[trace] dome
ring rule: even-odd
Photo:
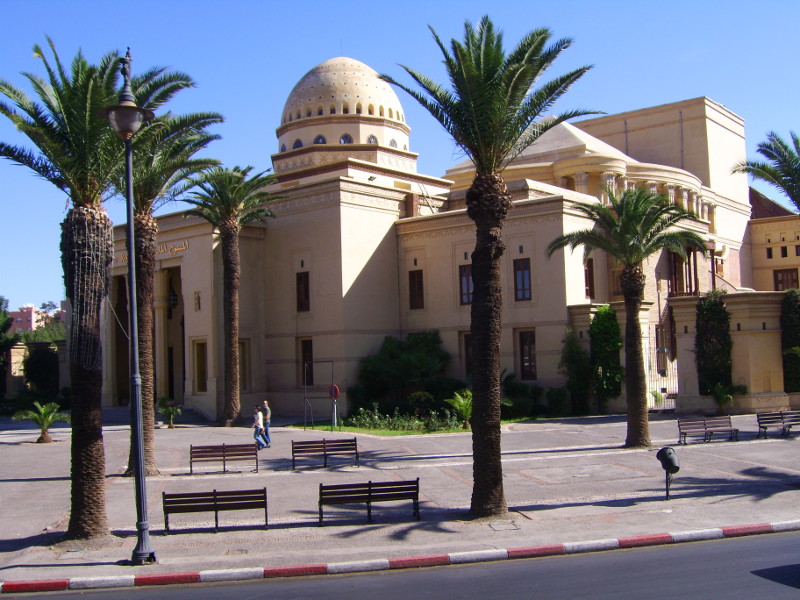
[[[359,114],[386,118],[404,123],[404,115],[399,99],[389,84],[379,78],[378,73],[364,63],[348,57],[338,57],[327,60],[313,68],[301,78],[292,90],[285,104],[281,119],[282,125],[306,118],[334,114]]]

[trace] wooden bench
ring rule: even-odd
[[[678,443],[686,445],[687,441],[687,436],[703,436],[705,442],[709,442],[714,433],[729,433],[729,440],[738,440],[739,429],[733,427],[730,416],[721,416],[710,417],[702,416],[694,416],[678,417],[679,438]]]
[[[163,509],[165,522],[165,531],[169,534],[169,514],[176,513],[205,512],[214,512],[215,520],[215,531],[219,529],[218,516],[219,511],[255,509],[263,509],[265,516],[265,529],[268,525],[267,493],[266,488],[247,490],[223,491],[214,490],[210,492],[170,493],[162,492]]]
[[[413,500],[413,515],[420,520],[419,505],[419,477],[415,480],[379,482],[370,481],[366,483],[327,485],[320,484],[319,499],[319,524],[323,525],[323,506],[357,503],[366,503],[369,523],[372,523],[371,506],[373,502],[408,500]]]
[[[327,462],[328,456],[335,455],[355,455],[355,466],[359,466],[359,456],[356,437],[350,439],[328,439],[304,441],[296,441],[292,440],[292,469],[295,470],[295,461],[296,457],[311,456],[324,456],[324,466],[327,466]]]
[[[222,462],[223,466],[223,472],[227,472],[227,463],[237,461],[253,460],[255,464],[255,471],[258,472],[258,462],[257,447],[255,443],[248,444],[225,444],[212,446],[208,445],[200,446],[190,445],[190,474],[193,474],[193,467],[195,462]]]
[[[786,436],[790,434],[791,430],[794,425],[800,425],[800,411],[794,410],[788,411],[766,412],[756,413],[759,430],[757,437],[767,437],[767,430],[771,427],[781,428],[781,435]]]

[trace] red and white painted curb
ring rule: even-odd
[[[280,567],[250,568],[117,576],[81,577],[62,579],[0,582],[0,593],[38,592],[131,587],[188,583],[200,583],[317,575],[352,573],[426,567],[572,554],[746,536],[751,535],[792,531],[800,531],[800,520],[790,521],[734,526],[670,533],[653,534],[629,537],[507,549],[493,549],[434,555],[321,564],[312,564]]]

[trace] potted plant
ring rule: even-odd
[[[181,406],[170,398],[166,397],[161,397],[158,401],[159,412],[164,418],[168,420],[168,428],[175,428],[174,423],[174,418],[182,414]]]
[[[33,401],[34,409],[22,410],[18,411],[12,415],[12,421],[16,422],[24,420],[29,420],[35,423],[41,429],[41,434],[36,443],[49,443],[53,441],[49,433],[49,428],[57,421],[71,422],[71,417],[69,413],[61,411],[60,405],[54,401],[43,405],[37,401]]]

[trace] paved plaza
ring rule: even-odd
[[[402,557],[484,552],[491,558],[493,550],[589,542],[670,533],[691,540],[694,532],[766,523],[784,523],[787,529],[800,528],[800,466],[798,462],[799,436],[758,438],[755,415],[734,416],[741,441],[717,440],[678,446],[675,418],[670,415],[651,415],[652,449],[622,450],[626,429],[624,417],[614,416],[545,420],[503,426],[504,485],[510,511],[503,518],[476,520],[467,518],[472,482],[471,433],[384,437],[357,435],[361,458],[358,468],[349,457],[332,457],[324,468],[321,459],[305,458],[291,469],[291,441],[349,436],[353,434],[289,427],[289,420],[279,419],[272,429],[272,447],[259,452],[259,473],[250,462],[233,463],[228,474],[215,464],[196,465],[194,475],[189,474],[189,445],[252,442],[249,427],[224,428],[195,421],[155,430],[160,475],[147,480],[151,539],[159,564],[136,567],[127,565],[136,542],[133,481],[123,476],[128,456],[130,433],[125,412],[115,409],[106,411],[107,511],[112,536],[100,544],[58,541],[67,526],[69,503],[69,428],[52,428],[55,444],[34,444],[38,432],[22,424],[0,419],[0,520],[4,527],[0,542],[0,582],[109,577],[210,570],[250,569],[393,559]],[[170,516],[171,535],[165,535],[161,492],[264,488],[268,489],[269,529],[264,529],[260,511],[220,512],[220,532],[214,533],[212,513]],[[411,479],[420,478],[421,520],[413,520],[411,502],[376,504],[373,508],[374,523],[369,525],[363,505],[325,507],[325,527],[318,526],[318,484]],[[674,479],[670,501],[665,500],[664,472],[654,454],[663,445],[675,446],[682,467]]]

